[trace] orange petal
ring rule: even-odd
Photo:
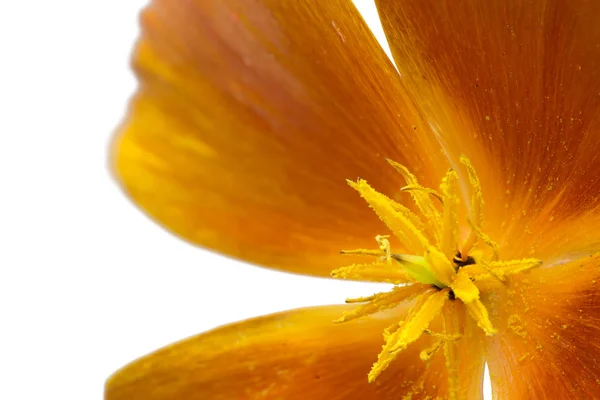
[[[105,396],[107,400],[143,399],[147,400],[240,399],[272,398],[295,399],[403,399],[411,393],[414,400],[445,397],[448,389],[444,352],[439,350],[427,363],[420,359],[420,352],[433,344],[432,337],[425,335],[400,354],[395,362],[373,383],[367,383],[367,375],[383,344],[382,332],[389,325],[399,321],[407,314],[406,306],[342,324],[331,323],[347,310],[349,306],[330,306],[295,310],[263,317],[223,327],[160,350],[133,363],[118,372],[107,382]],[[460,382],[460,391],[470,399],[481,399],[482,394],[483,353],[480,338],[470,335],[474,330],[468,329],[463,339],[455,342],[459,347],[457,365],[464,373]],[[435,329],[439,329],[439,320]]]
[[[597,342],[600,337],[600,254],[552,268],[537,268],[528,275],[516,275],[507,287],[498,287],[493,297],[488,298],[487,302],[492,322],[499,332],[488,340],[487,351],[490,372],[495,398],[515,400],[522,399],[588,399],[597,398],[600,385],[600,347]]]
[[[386,229],[354,191],[346,186],[346,180],[365,176],[379,190],[394,198],[401,196],[402,177],[385,163],[386,156],[405,164],[427,183],[438,182],[447,162],[438,167],[439,147],[428,127],[405,96],[396,71],[349,0],[286,2],[275,0],[154,0],[142,15],[142,36],[135,53],[134,66],[141,84],[115,140],[113,150],[113,170],[127,193],[152,217],[178,235],[194,243],[259,264],[299,272],[328,276],[331,270],[348,262],[339,257],[339,249],[371,247],[373,237]]]
[[[600,232],[596,227],[600,221],[600,78],[600,2],[586,0],[542,1],[475,0],[458,2],[447,0],[376,0],[398,68],[417,105],[436,128],[445,148],[458,167],[460,153],[471,159],[482,181],[487,219],[491,222],[485,230],[502,244],[504,257],[523,257],[533,253],[547,260],[561,256],[566,251],[579,251],[593,244],[598,251]]]

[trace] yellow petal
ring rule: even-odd
[[[427,364],[419,358],[420,351],[433,343],[433,339],[426,335],[398,355],[398,359],[372,384],[367,383],[367,374],[383,341],[381,333],[385,327],[406,316],[406,306],[362,319],[341,324],[330,323],[349,306],[332,306],[295,310],[255,319],[223,327],[165,348],[132,363],[119,371],[106,384],[105,400],[129,400],[133,399],[156,400],[218,400],[266,398],[270,399],[361,400],[402,400],[412,395],[411,399],[444,398],[447,394],[447,379],[444,354],[439,352]],[[461,383],[460,390],[470,399],[481,399],[481,387],[483,368],[483,354],[480,339],[469,336],[469,341],[458,340],[459,352],[458,365],[470,368],[470,372]]]
[[[495,398],[502,400],[539,399],[597,399],[600,380],[600,348],[597,341],[600,336],[600,254],[561,265],[533,269],[527,274],[515,275],[505,284],[497,285],[493,294],[484,299],[494,326],[498,329],[498,333],[487,340],[487,355]]]
[[[486,232],[502,244],[502,256],[509,259],[532,256],[546,260],[562,260],[567,252],[570,259],[599,249],[600,237],[600,180],[598,174],[600,167],[600,96],[600,29],[600,2],[585,0],[561,1],[478,0],[458,2],[449,0],[376,0],[384,28],[398,68],[417,105],[435,129],[456,170],[460,170],[460,155],[465,154],[478,172],[486,202]],[[467,182],[468,176],[463,172],[461,178]]]
[[[416,171],[426,183],[437,182],[446,162],[439,158],[439,148],[426,122],[405,95],[397,73],[350,0],[286,2],[278,1],[221,0],[193,1],[152,0],[142,16],[142,34],[132,61],[141,85],[114,140],[112,165],[115,175],[129,196],[150,216],[171,231],[194,244],[269,267],[324,276],[344,263],[337,254],[341,248],[365,248],[382,227],[379,220],[345,184],[345,179],[368,175],[376,188],[396,198],[403,180],[386,165],[385,156],[397,159]]]

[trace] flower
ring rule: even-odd
[[[350,304],[290,311],[227,326],[178,343],[131,363],[107,381],[106,399],[229,399],[276,398],[370,399],[481,398],[483,367],[487,360],[496,399],[595,399],[600,388],[600,254],[600,26],[600,4],[588,0],[516,1],[376,0],[397,67],[396,71],[349,0],[308,1],[252,0],[153,0],[142,16],[142,34],[133,62],[141,84],[114,143],[114,171],[125,190],[148,214],[185,240],[256,264],[310,275],[385,281],[397,284],[390,292],[349,300]]]

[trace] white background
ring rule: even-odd
[[[128,66],[130,52],[138,32],[137,17],[146,0],[56,1],[8,1],[0,3],[0,399],[101,399],[103,380],[114,370],[137,357],[169,343],[228,322],[295,307],[342,302],[347,297],[373,293],[373,286],[290,275],[241,264],[193,247],[171,236],[146,218],[120,192],[106,171],[107,144],[136,85]],[[372,0],[355,1],[380,40],[384,40]]]

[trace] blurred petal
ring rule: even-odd
[[[516,275],[507,287],[498,287],[494,295],[487,302],[494,327],[498,329],[498,334],[488,340],[487,350],[488,362],[495,398],[515,400],[524,399],[597,399],[600,382],[600,347],[598,340],[600,333],[600,254],[557,267],[534,269],[527,275]]]
[[[444,352],[439,350],[427,363],[420,359],[420,352],[432,344],[432,337],[425,335],[400,354],[395,362],[373,383],[367,383],[367,375],[383,344],[382,332],[389,325],[400,321],[406,314],[406,306],[342,324],[332,324],[349,306],[329,306],[295,310],[254,319],[220,328],[168,347],[135,362],[116,373],[107,383],[105,395],[106,400],[144,399],[149,400],[195,400],[276,398],[289,399],[362,399],[403,399],[412,393],[412,400],[441,397],[447,395],[448,383]],[[466,325],[463,337],[455,342],[458,352],[456,365],[462,373],[459,387],[462,394],[470,399],[481,399],[483,364],[482,340],[472,325]],[[439,329],[439,320],[434,329]]]
[[[386,231],[384,226],[347,184],[345,179],[368,178],[374,187],[398,201],[403,180],[385,161],[386,156],[403,163],[427,183],[436,182],[448,165],[428,127],[402,92],[398,74],[349,0],[286,2],[275,0],[153,0],[142,16],[142,37],[135,52],[134,65],[141,84],[114,144],[113,169],[127,193],[152,217],[178,235],[194,243],[259,264],[299,272],[328,276],[331,270],[348,262],[339,257],[339,249],[370,247],[375,235]]]
[[[470,158],[482,180],[486,216],[490,223],[485,230],[501,243],[504,258],[534,254],[548,260],[564,257],[565,252],[579,253],[600,248],[600,205],[600,45],[600,2],[588,0],[531,1],[471,0],[458,2],[445,0],[376,0],[404,86],[411,91],[417,105],[435,128],[447,152],[457,166],[461,152]]]

